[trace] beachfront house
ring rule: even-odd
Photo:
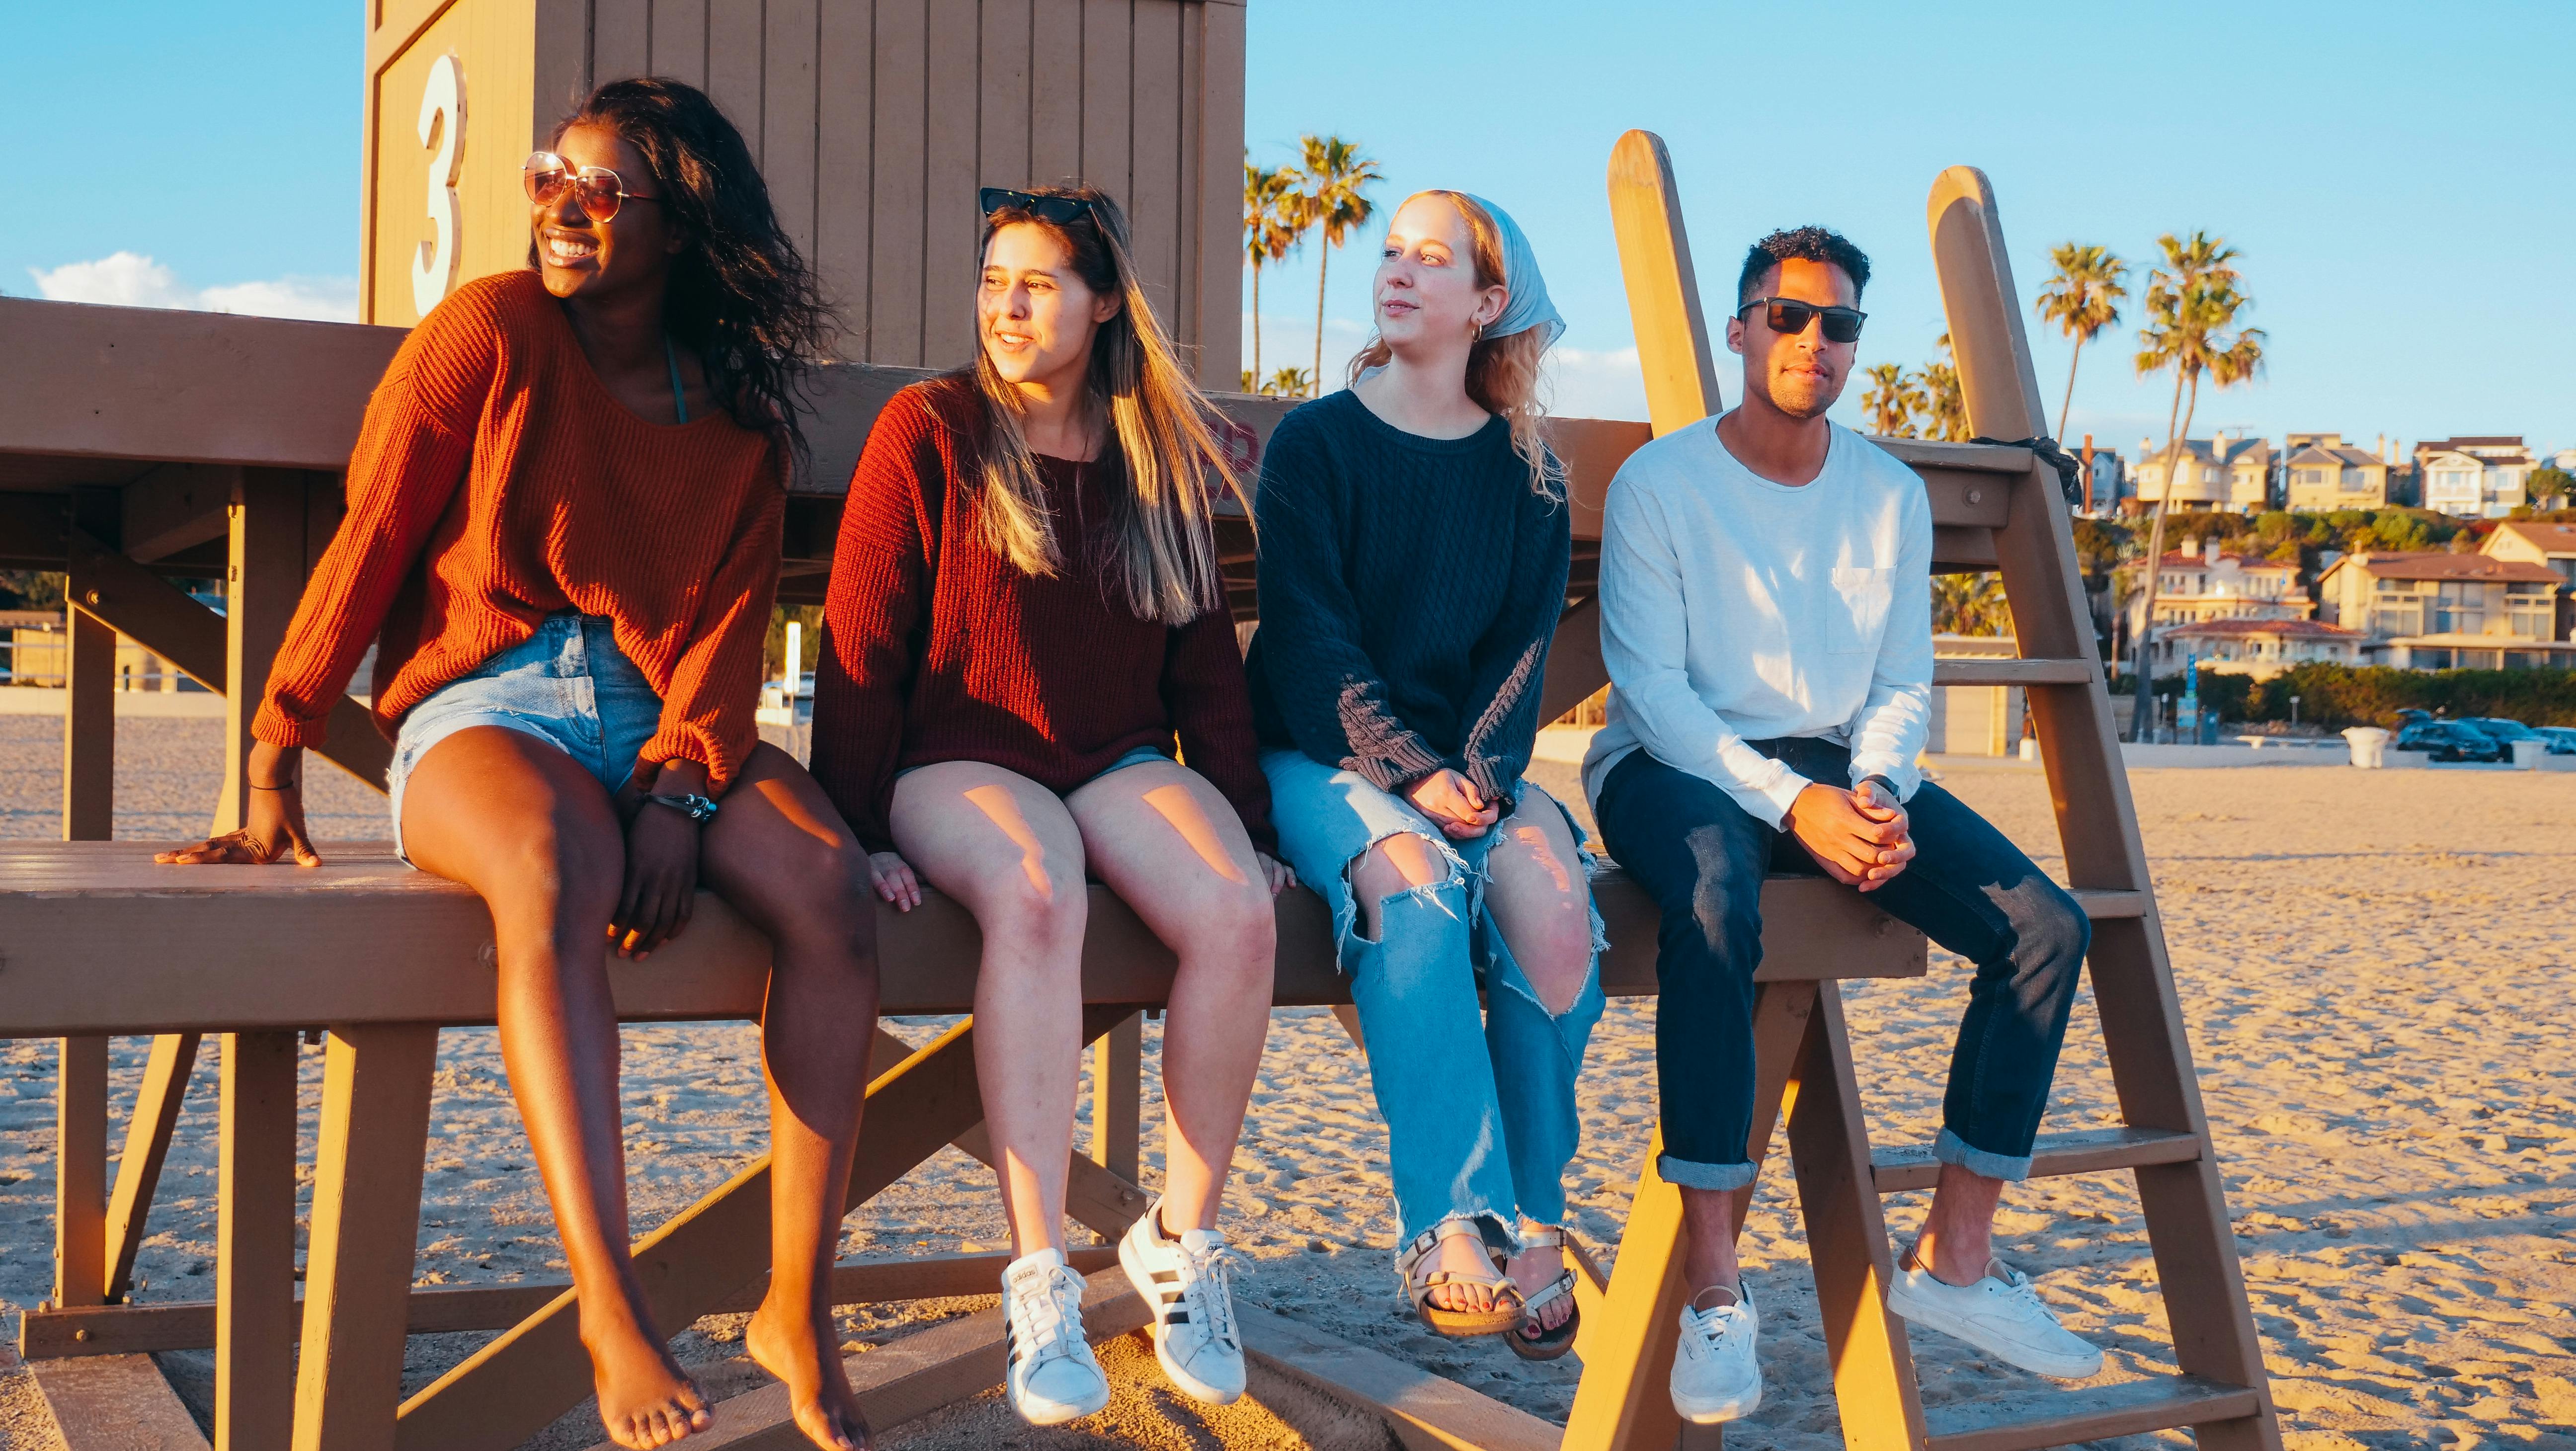
[[[2346,445],[2338,433],[2294,433],[2287,435],[2284,448],[2284,506],[2291,511],[2326,512],[2342,509],[2381,509],[2389,503],[2390,444],[2383,434],[2376,453]]]
[[[2314,603],[2298,583],[2298,564],[2226,552],[2214,535],[2203,540],[2197,552],[2167,552],[2159,572],[2155,621],[2158,630],[2224,619],[2304,620],[2314,613]],[[2121,566],[2129,578],[2125,606],[2129,638],[2135,640],[2143,618],[2144,596],[2134,577],[2136,565]]]
[[[2525,493],[2528,477],[2535,465],[2522,436],[2466,436],[2418,442],[2413,455],[2422,480],[2422,508],[2466,518],[2502,518],[2527,501]]]
[[[1934,754],[2005,756],[2018,752],[2026,704],[2022,688],[2008,686],[1937,686],[1932,690],[1931,713],[1925,751]],[[2017,640],[2011,636],[1974,636],[1938,632],[1933,637],[1936,660],[1979,659],[2006,660],[2018,657]]]
[[[2169,461],[2173,478],[2171,508],[2189,511],[2260,512],[2269,506],[2271,476],[2277,458],[2267,440],[2219,435],[2210,439],[2184,439],[2170,460],[2166,451],[2147,439],[2141,439],[2141,460],[2133,470],[2137,498],[2148,505],[2165,498]]]
[[[2248,674],[2260,681],[2307,663],[2363,664],[2362,649],[2368,638],[2360,632],[2310,619],[2228,618],[2158,630],[2151,648],[2158,676],[2180,672],[2188,661],[2196,660],[2203,671]]]
[[[2484,669],[2563,668],[2576,664],[2576,646],[2557,632],[2562,576],[2545,564],[2480,554],[2360,552],[2336,560],[2319,579],[2320,615],[2326,621],[2367,636],[2361,648],[2364,663],[2419,669],[2479,668]]]
[[[2553,633],[2560,640],[2576,638],[2576,524],[2530,520],[2508,520],[2498,524],[2483,542],[2479,553],[2487,557],[2539,563],[2558,573],[2563,583],[2558,595],[2558,611]]]

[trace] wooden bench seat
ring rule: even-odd
[[[157,866],[141,843],[0,843],[0,1037],[232,1031],[364,1023],[488,1024],[494,1011],[489,915],[471,891],[402,865],[382,843],[325,844],[322,868]],[[612,964],[620,1018],[632,1021],[749,1019],[762,1001],[768,943],[713,895],[702,893],[688,933],[644,962]],[[1915,976],[1925,970],[1926,939],[1853,894],[1819,878],[1775,877],[1765,889],[1766,920],[1789,925],[1768,935],[1764,980]],[[963,1013],[971,1005],[979,938],[970,916],[934,893],[913,913],[878,908],[884,1011],[889,1014]],[[1085,963],[1086,1002],[1157,1004],[1168,995],[1172,957],[1123,903],[1095,885]],[[1319,897],[1302,889],[1282,896],[1275,1000],[1281,1007],[1347,1003],[1347,985],[1332,965],[1329,916]],[[1612,946],[1603,966],[1605,991],[1630,997],[1655,991],[1656,913],[1642,891],[1612,866],[1594,882]]]

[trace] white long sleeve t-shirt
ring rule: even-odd
[[[1584,787],[1595,801],[1611,767],[1637,748],[1718,786],[1750,814],[1777,827],[1807,780],[1746,742],[1785,737],[1830,737],[1851,750],[1850,784],[1882,775],[1908,800],[1921,782],[1916,760],[1927,739],[1933,662],[1929,594],[1932,524],[1925,488],[1911,469],[1853,431],[1832,424],[1826,465],[1812,482],[1793,487],[1764,480],[1733,458],[1710,419],[1647,443],[1622,464],[1607,496],[1600,570],[1601,640],[1612,688],[1606,717],[1583,762]]]

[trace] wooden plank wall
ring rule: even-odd
[[[666,74],[706,88],[746,135],[784,223],[818,268],[846,326],[840,352],[847,360],[920,367],[956,366],[971,355],[978,187],[1083,182],[1107,189],[1129,211],[1136,261],[1168,330],[1196,351],[1203,384],[1232,389],[1240,366],[1238,191],[1242,130],[1244,0],[449,0],[389,0],[369,48],[382,112],[369,144],[370,220],[387,219],[372,247],[367,317],[401,326],[412,321],[406,277],[426,163],[409,128],[428,59],[471,14],[477,33],[468,61],[467,279],[513,264],[524,248],[524,206],[515,196],[520,126],[540,137],[582,88],[624,75]],[[519,34],[531,56],[502,57],[501,33]]]

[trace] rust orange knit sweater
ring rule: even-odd
[[[758,739],[753,714],[777,576],[785,492],[781,452],[769,437],[741,428],[719,409],[677,427],[646,423],[614,399],[591,368],[560,307],[533,272],[518,271],[467,283],[413,330],[371,398],[347,475],[348,512],[306,590],[270,674],[253,734],[277,746],[316,746],[368,643],[379,643],[372,693],[378,727],[391,737],[410,708],[500,651],[526,641],[547,614],[569,609],[613,620],[616,642],[665,701],[660,725],[641,759],[701,761],[720,792]]]

